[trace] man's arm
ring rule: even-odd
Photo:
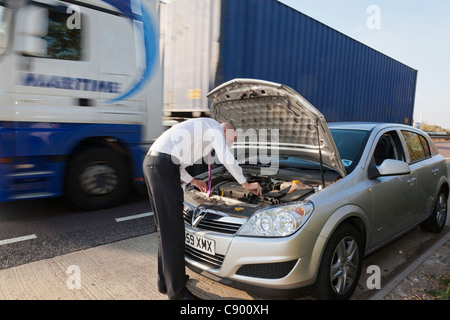
[[[180,176],[181,180],[187,184],[192,183],[190,182],[194,179],[193,178],[186,170],[185,167],[181,166],[180,169]]]
[[[201,192],[207,192],[207,187],[206,183],[202,180],[198,180],[194,178],[188,173],[184,167],[181,167],[180,170],[180,174],[181,180],[187,184],[189,184],[193,185],[198,188]]]
[[[218,159],[234,177],[238,183],[242,185],[245,189],[250,191],[259,196],[262,192],[261,188],[259,183],[248,183],[245,177],[242,172],[242,170],[234,156],[231,152],[226,145],[225,139],[223,133],[215,129],[216,135],[211,137],[211,144],[216,153]]]

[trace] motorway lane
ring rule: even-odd
[[[153,217],[149,215],[129,220],[121,221],[120,218],[151,212],[147,197],[139,194],[134,194],[122,205],[114,208],[89,212],[85,212],[68,204],[63,198],[34,200],[5,203],[0,203],[0,270],[39,260],[130,238],[150,233],[156,231]],[[24,240],[8,243],[15,240]]]
[[[441,155],[443,155],[446,159],[448,164],[449,162],[450,164],[450,142],[448,141],[444,142],[435,142],[435,144],[439,151]]]

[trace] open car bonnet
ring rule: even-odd
[[[321,164],[336,171],[343,177],[347,174],[342,162],[333,138],[330,132],[323,115],[298,93],[289,87],[279,84],[261,80],[247,79],[235,79],[223,84],[211,91],[208,95],[212,118],[220,122],[231,121],[239,132],[244,134],[245,140],[238,136],[238,140],[233,146],[238,149],[267,148],[268,153],[274,153],[280,156],[292,156]]]

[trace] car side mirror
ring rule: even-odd
[[[381,165],[375,168],[369,168],[369,179],[375,179],[381,176],[386,176],[405,175],[411,173],[410,168],[408,164],[402,161],[390,159],[385,159]]]

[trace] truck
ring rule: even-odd
[[[149,144],[164,131],[161,120],[162,104],[162,77],[159,58],[159,0],[88,0],[84,1],[30,0],[0,0],[0,202],[65,196],[76,205],[88,211],[116,205],[125,198],[132,186],[143,184],[142,161]]]
[[[371,48],[316,20],[276,0],[172,0],[162,3],[160,23],[164,80],[164,99],[163,120],[166,127],[188,118],[209,115],[209,108],[206,94],[215,87],[236,78],[252,78],[284,84],[296,90],[321,112],[328,122],[349,121],[370,121],[407,124],[412,125],[418,71],[376,50]]]
[[[285,84],[296,90],[322,112],[327,121],[371,121],[412,123],[417,71],[275,0],[0,0],[0,202],[65,196],[80,208],[91,210],[115,206],[123,200],[133,186],[143,185],[142,160],[149,146],[166,128],[187,118],[209,116],[207,93],[215,87],[235,78],[252,78]]]

